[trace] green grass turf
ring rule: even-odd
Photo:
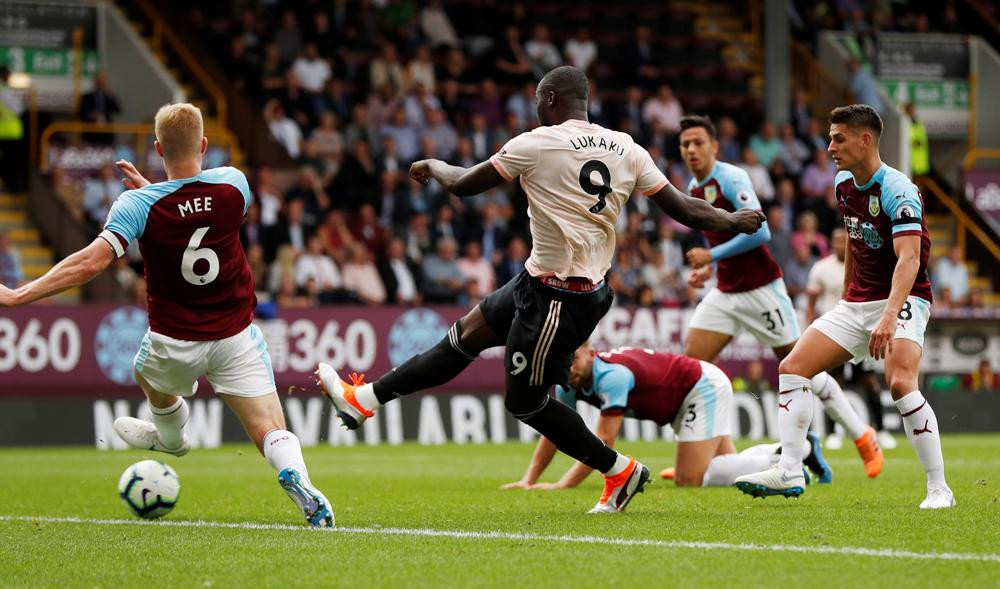
[[[104,587],[341,586],[363,587],[500,586],[610,587],[715,586],[763,587],[816,586],[1000,587],[1000,562],[928,560],[894,557],[653,546],[618,546],[562,543],[549,540],[425,537],[290,530],[263,530],[0,521],[0,586]],[[828,453],[836,474],[832,485],[810,488],[800,500],[752,499],[731,488],[681,489],[659,479],[620,516],[590,516],[585,513],[600,495],[600,481],[593,476],[579,489],[555,492],[502,491],[499,484],[520,478],[532,450],[529,445],[310,448],[305,451],[313,480],[334,500],[339,526],[419,528],[621,538],[893,549],[920,552],[1000,554],[1000,436],[947,436],[944,441],[948,478],[958,500],[957,509],[929,512],[916,508],[924,495],[924,474],[905,439],[887,455],[887,466],[878,480],[867,480],[853,447]],[[86,448],[0,449],[0,515],[129,519],[114,490],[125,466],[149,456],[174,465],[183,484],[179,505],[166,521],[200,520],[300,525],[300,516],[276,483],[275,474],[250,446],[233,445],[214,450],[196,450],[182,459],[144,452],[100,452]],[[621,447],[645,461],[654,472],[673,463],[674,445],[662,443],[623,443]],[[570,463],[559,457],[545,478],[554,481]]]

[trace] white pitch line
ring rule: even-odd
[[[671,549],[727,550],[757,552],[784,552],[816,554],[863,556],[902,559],[991,562],[1000,564],[1000,554],[984,553],[959,553],[917,552],[887,548],[879,549],[845,546],[805,546],[774,544],[742,544],[696,541],[612,538],[593,536],[547,535],[492,531],[488,532],[384,527],[354,527],[318,528],[280,524],[223,522],[179,520],[99,519],[68,517],[23,516],[7,515],[0,517],[0,522],[24,522],[74,524],[209,528],[252,530],[290,531],[316,533],[363,534],[394,536],[438,537],[458,539],[523,541],[622,546],[644,546]]]

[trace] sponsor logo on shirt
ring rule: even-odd
[[[882,238],[873,224],[869,222],[861,223],[861,232],[862,238],[867,246],[872,249],[877,249],[881,248],[884,242]]]

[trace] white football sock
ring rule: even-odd
[[[374,411],[382,406],[375,395],[371,382],[358,387],[355,391],[355,398],[363,408],[370,411]]]
[[[630,465],[630,458],[618,452],[616,460],[612,468],[603,474],[609,477],[617,475],[624,471]]]
[[[276,471],[280,472],[286,468],[293,468],[308,480],[308,472],[304,460],[299,440],[291,431],[276,429],[269,432],[264,436],[262,444],[264,456]]]
[[[866,426],[861,420],[854,409],[846,398],[838,382],[826,372],[821,372],[811,379],[813,393],[822,401],[825,411],[829,417],[842,426],[851,438],[855,440],[862,436],[866,430]]]
[[[183,397],[178,397],[174,404],[166,408],[158,408],[149,403],[149,408],[152,414],[152,422],[156,427],[161,443],[167,448],[173,449],[178,448],[183,444],[183,429],[189,418],[189,407]]]
[[[703,478],[702,486],[731,486],[737,477],[766,470],[778,462],[779,456],[773,452],[769,453],[758,451],[750,453],[745,451],[738,454],[732,454],[717,456],[710,461]],[[777,446],[768,444],[763,446]]]
[[[937,419],[933,410],[923,397],[919,390],[915,390],[895,401],[897,407],[901,414],[906,434],[927,474],[928,482],[928,487],[947,488],[944,473],[944,465]]]
[[[781,443],[765,443],[748,447],[738,454],[748,456],[757,455],[769,455],[778,456],[778,452],[781,447]]]
[[[812,418],[813,411],[810,379],[797,375],[779,374],[778,415],[779,434],[782,450],[779,465],[787,472],[801,473],[807,445],[803,443]]]

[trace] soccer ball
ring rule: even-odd
[[[155,460],[143,460],[128,467],[121,475],[118,486],[118,494],[131,513],[142,518],[151,519],[162,517],[171,511],[179,498],[180,484],[177,474],[170,466]]]

